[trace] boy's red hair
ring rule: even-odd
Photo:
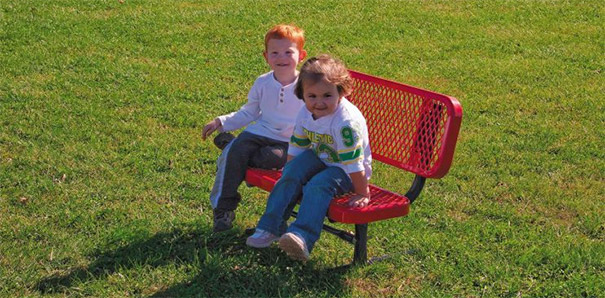
[[[293,25],[280,24],[275,26],[266,33],[265,38],[265,50],[266,50],[269,39],[287,39],[297,44],[298,51],[302,51],[305,43],[304,32],[301,28]]]

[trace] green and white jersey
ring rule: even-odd
[[[314,120],[312,114],[306,108],[302,108],[297,117],[293,134],[290,140],[288,154],[295,156],[309,149],[313,150],[326,165],[340,167],[348,174],[363,171],[369,180],[372,172],[371,165],[371,156],[366,121],[359,109],[345,98],[343,98],[334,113]]]

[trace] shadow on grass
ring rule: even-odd
[[[319,292],[334,295],[344,292],[342,278],[348,268],[324,269],[314,269],[312,263],[305,265],[290,260],[276,247],[259,250],[248,248],[245,244],[246,234],[232,231],[215,236],[209,231],[187,228],[160,233],[151,237],[132,242],[119,248],[94,254],[95,260],[87,267],[72,270],[66,273],[47,277],[36,283],[35,290],[45,294],[56,293],[70,294],[77,285],[101,279],[106,279],[116,272],[131,268],[135,270],[146,270],[140,268],[174,265],[200,266],[198,273],[194,278],[167,288],[161,287],[149,293],[156,297],[177,296],[282,296],[287,296],[302,292],[315,293]]]

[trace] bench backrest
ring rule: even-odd
[[[462,108],[458,100],[452,97],[383,79],[354,71],[349,71],[354,80],[353,93],[347,98],[359,108],[366,118],[373,159],[411,172],[429,178],[441,178],[448,172],[452,161],[462,117]]]

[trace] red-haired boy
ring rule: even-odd
[[[292,134],[296,116],[304,103],[298,99],[293,92],[298,75],[297,66],[306,56],[306,52],[303,48],[305,40],[303,30],[293,25],[277,25],[265,34],[265,48],[263,55],[271,71],[258,77],[249,91],[247,103],[236,112],[220,116],[209,122],[203,127],[202,136],[204,140],[217,129],[221,132],[215,139],[215,144],[223,150],[217,161],[217,172],[210,198],[214,217],[213,232],[221,232],[232,228],[232,223],[235,218],[235,211],[242,196],[236,191],[245,178],[245,173],[248,166],[271,169],[284,167],[287,159],[288,142]],[[235,138],[227,132],[236,130],[245,126],[247,128]]]

